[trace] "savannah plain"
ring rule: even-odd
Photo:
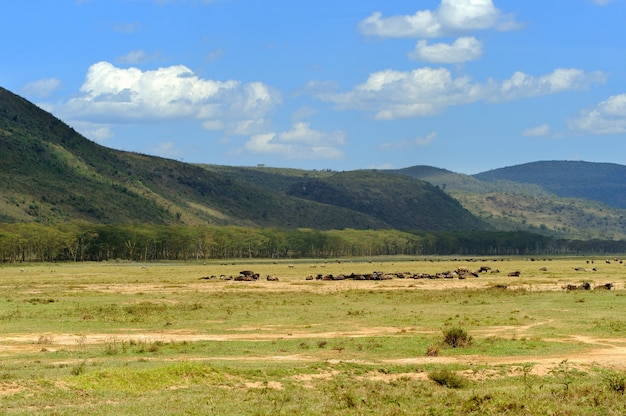
[[[394,258],[328,260],[147,263],[122,262],[0,265],[0,413],[4,415],[370,415],[536,414],[567,415],[626,415],[626,266],[617,258],[570,257],[550,258]],[[483,266],[490,269],[475,276],[445,279],[409,278],[409,274],[451,271],[460,267],[476,270]],[[315,276],[377,272],[406,274],[389,280],[315,280]],[[261,275],[258,281],[238,281],[219,278],[239,275],[241,270],[251,270]],[[458,334],[460,343],[450,343],[449,335]],[[590,290],[579,288],[588,281]],[[520,277],[507,276],[517,270]],[[279,278],[268,282],[267,275]]]

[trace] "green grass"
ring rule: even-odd
[[[539,263],[516,259],[505,262],[483,261],[503,271],[464,281],[397,279],[379,282],[312,282],[303,280],[311,271],[311,262],[288,263],[207,264],[177,263],[149,264],[147,270],[136,264],[54,264],[0,267],[0,407],[6,415],[233,414],[253,415],[300,414],[305,415],[412,414],[623,414],[626,410],[626,397],[623,393],[624,368],[604,362],[570,360],[610,346],[588,343],[584,339],[601,339],[603,344],[621,346],[626,321],[618,312],[624,310],[624,278],[616,273],[618,265],[607,265],[585,279],[597,285],[611,280],[619,290],[565,292],[559,286],[582,279],[571,270],[585,260],[569,258]],[[327,263],[323,273],[411,270],[429,272],[448,270],[470,263],[460,259],[401,260]],[[199,281],[199,276],[237,273],[244,268],[279,276],[280,282],[251,282]],[[473,340],[458,349],[443,346],[444,330],[461,327]],[[464,381],[453,388],[428,377],[439,375],[438,379]],[[438,357],[425,357],[432,345],[440,345]],[[522,270],[522,278],[507,278],[508,270]],[[547,263],[550,276],[538,270]],[[492,289],[506,283],[510,289]]]

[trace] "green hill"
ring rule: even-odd
[[[424,181],[418,181],[412,178],[373,171],[351,171],[336,174],[326,178],[307,179],[293,184],[288,190],[287,194],[323,203],[331,203],[358,212],[367,213],[383,220],[394,228],[400,229],[444,230],[457,229],[485,229],[485,224],[475,218],[456,201],[434,186]]]
[[[610,206],[609,202],[615,203],[623,194],[615,192],[620,172],[626,168],[617,165],[582,162],[538,162],[519,166],[510,167],[471,176],[426,166],[417,166],[391,171],[395,173],[407,175],[424,180],[442,188],[461,203],[465,208],[498,230],[523,230],[566,238],[587,239],[626,239],[626,211],[618,206]],[[586,173],[586,178],[581,178],[571,172],[572,167]],[[615,175],[614,179],[607,179],[607,175]]]
[[[569,198],[581,198],[598,201],[617,208],[626,209],[626,166],[608,163],[596,163],[580,161],[541,161],[497,169],[477,174],[473,177],[485,182],[506,181],[537,185],[558,196]]]
[[[356,195],[375,192],[383,202],[389,200],[388,192],[410,193],[409,188],[425,187],[422,181],[398,179],[397,184],[386,181],[375,182],[373,178],[350,182],[350,195],[337,195],[337,199],[316,200],[287,191],[307,177],[334,178],[331,172],[308,173],[295,170],[236,168],[192,165],[173,160],[114,150],[87,140],[64,123],[27,101],[0,87],[0,222],[31,221],[54,223],[75,220],[100,223],[203,224],[227,224],[270,227],[330,229],[352,228],[359,229],[393,228],[409,229],[416,225],[415,217],[423,218],[419,223],[433,229],[454,229],[467,225],[474,227],[480,222],[464,211],[465,221],[458,221],[459,206],[453,199],[428,184],[418,196],[432,205],[443,204],[436,209],[420,212],[422,205],[406,203],[396,210],[393,220],[379,210],[370,211],[359,209],[358,201],[344,205],[344,199],[354,199]],[[354,189],[356,185],[365,189]]]

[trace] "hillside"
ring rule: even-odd
[[[401,169],[391,170],[388,172],[409,176],[418,179],[426,181],[445,190],[451,190],[482,194],[494,192],[504,192],[517,193],[527,195],[546,195],[548,192],[540,186],[530,183],[520,183],[513,181],[486,181],[474,176],[456,173],[443,169],[426,166],[414,166]]]
[[[291,195],[323,203],[333,202],[337,205],[355,211],[369,214],[382,219],[396,229],[446,230],[453,229],[484,229],[485,225],[466,210],[455,200],[446,195],[443,191],[424,181],[417,181],[412,178],[373,171],[351,171],[336,174],[327,178],[307,179],[293,184],[286,192]],[[441,212],[449,215],[442,216]]]
[[[558,196],[569,198],[581,198],[598,201],[617,208],[626,209],[626,166],[607,163],[595,163],[579,161],[541,161],[497,169],[477,174],[473,177],[486,182],[507,181],[537,185]]]
[[[417,166],[391,171],[427,181],[443,189],[457,200],[468,210],[498,230],[523,230],[566,238],[589,239],[626,239],[626,211],[602,201],[597,195],[612,195],[616,185],[613,180],[605,181],[607,174],[621,171],[624,167],[616,165],[581,162],[538,162],[530,164],[500,169],[472,176],[460,174],[426,166]],[[588,173],[584,187],[575,184],[579,179],[564,167],[582,166]],[[571,197],[565,186],[577,187],[580,197]],[[549,181],[543,178],[542,174],[549,170],[553,173]],[[506,175],[505,172],[525,172],[525,175]],[[487,180],[483,180],[484,175],[490,176]]]
[[[71,220],[101,223],[202,224],[227,224],[272,227],[330,229],[353,228],[358,229],[411,228],[415,217],[423,218],[422,223],[437,229],[453,229],[464,224],[457,222],[458,209],[447,209],[459,204],[436,188],[429,187],[419,195],[427,201],[442,203],[439,209],[419,213],[417,205],[403,204],[404,211],[396,218],[407,218],[405,223],[379,215],[381,211],[369,212],[354,208],[359,204],[344,205],[340,194],[336,200],[315,201],[286,191],[294,183],[303,179],[299,176],[289,177],[271,170],[263,172],[241,169],[248,177],[237,177],[229,167],[222,169],[198,166],[167,159],[109,149],[86,139],[55,117],[9,91],[0,88],[0,221],[56,223]],[[385,201],[385,191],[424,186],[422,181],[412,180],[394,184],[384,183],[385,189],[376,189],[376,184],[360,181],[360,186],[368,186],[368,192],[375,192]],[[474,217],[465,222],[472,225],[479,223]],[[366,192],[352,188],[357,194]]]

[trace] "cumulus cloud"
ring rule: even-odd
[[[576,133],[593,134],[601,135],[606,134],[621,134],[626,133],[626,94],[619,94],[599,103],[595,108],[581,111],[578,117],[568,121],[568,126],[570,130]]]
[[[38,98],[44,98],[48,97],[53,93],[61,88],[62,83],[59,79],[53,78],[45,78],[25,84],[21,89],[21,90],[26,96]]]
[[[589,88],[593,84],[602,83],[606,81],[606,75],[599,71],[588,73],[582,70],[576,69],[569,69],[559,68],[549,74],[539,77],[535,77],[521,72],[517,72],[510,78],[506,80],[501,84],[499,94],[492,98],[495,100],[511,100],[521,98],[545,95],[571,90],[584,90]]]
[[[414,60],[438,63],[460,63],[472,61],[479,58],[482,54],[482,43],[473,37],[460,37],[451,44],[443,43],[429,44],[424,40],[418,41],[415,50],[408,54],[409,58]]]
[[[219,81],[200,78],[188,68],[182,65],[160,68],[155,70],[143,71],[137,68],[119,68],[107,62],[99,62],[89,68],[85,81],[80,88],[80,93],[55,111],[69,120],[82,120],[101,123],[154,122],[165,120],[197,120],[207,128],[213,129],[221,123],[226,128],[244,120],[260,120],[280,102],[280,95],[272,88],[260,82],[243,84],[236,80]]]
[[[389,38],[408,37],[418,37],[431,38],[466,33],[470,31],[492,29],[500,31],[512,30],[520,27],[512,15],[505,14],[495,7],[492,0],[442,0],[437,10],[421,10],[412,15],[394,16],[384,18],[380,12],[375,12],[359,24],[359,28],[362,34]]]
[[[550,126],[547,124],[542,124],[540,125],[535,127],[529,128],[523,131],[522,132],[522,136],[529,137],[540,137],[547,136],[550,134],[551,130]]]
[[[604,82],[605,76],[600,72],[587,73],[577,69],[558,69],[547,75],[536,77],[520,72],[515,73],[510,79],[500,82],[491,79],[484,83],[474,82],[469,76],[454,77],[448,69],[424,67],[410,71],[385,70],[371,74],[366,82],[355,87],[351,91],[343,93],[324,93],[316,95],[319,99],[335,103],[338,110],[360,110],[374,113],[377,119],[391,120],[393,119],[431,116],[442,112],[448,107],[473,103],[479,101],[498,102],[588,88],[593,83]]]
[[[287,159],[335,159],[343,157],[343,152],[341,148],[345,143],[345,133],[341,131],[325,132],[311,129],[309,123],[300,122],[294,124],[291,130],[279,133],[272,132],[260,134],[252,136],[240,151],[256,154],[260,154],[278,156]]]
[[[415,147],[422,147],[430,145],[437,136],[437,132],[432,132],[425,136],[421,136],[411,139],[392,142],[386,142],[381,144],[380,147],[381,149],[388,150],[405,149]]]

